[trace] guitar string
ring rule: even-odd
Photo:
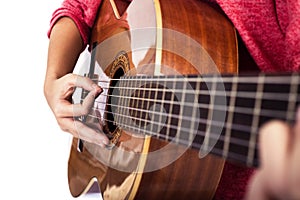
[[[202,118],[192,119],[190,117],[186,116],[181,116],[180,118],[176,115],[172,114],[171,115],[164,113],[159,113],[159,115],[163,115],[165,117],[169,117],[175,120],[179,119],[187,120],[191,120],[194,122],[198,122],[204,124],[208,124],[208,123],[215,126],[223,126],[224,121],[210,121],[207,119]],[[248,132],[251,127],[241,123],[242,124],[235,124],[231,125],[233,130],[235,130],[243,132]],[[124,114],[113,113],[113,112],[102,109],[97,108],[93,108],[94,112],[96,110],[102,110],[104,114],[111,114],[117,117],[122,117],[127,118],[131,116]],[[154,121],[152,120],[142,119],[138,117],[131,117],[132,120],[141,121],[145,123],[156,123],[156,125],[165,125],[165,123],[152,122]],[[144,114],[147,116],[151,115],[152,116],[158,115],[156,112],[152,111],[143,111],[139,114]],[[271,119],[275,117],[274,116],[271,112],[270,110],[266,110],[261,113],[266,113],[270,112],[272,114],[268,115],[261,115],[259,116],[267,118]],[[285,116],[283,112],[281,114],[283,115],[279,116],[276,116],[277,119],[285,119]],[[95,115],[89,115],[92,117],[99,117]],[[173,128],[177,127],[178,126],[174,126]],[[246,115],[249,113],[245,113]],[[225,111],[227,110],[222,110]]]
[[[240,93],[239,91],[239,98],[242,97],[250,98],[252,93],[256,94],[256,92],[248,92]],[[136,87],[128,89],[130,88],[126,87],[127,90],[133,89],[137,90],[136,89],[144,91],[158,91],[157,89],[149,88],[136,88]],[[264,98],[267,97],[270,99],[272,98],[271,96],[275,94],[276,95],[278,95],[277,93],[264,93]],[[208,94],[210,93],[208,91],[204,92],[205,91],[201,90],[201,94],[205,93]],[[286,98],[278,99],[278,96],[276,98],[276,100],[282,100],[286,101]],[[124,88],[122,87],[110,87],[110,89],[119,88]],[[269,82],[273,84],[274,84],[274,80],[272,77],[272,82]],[[168,89],[172,92],[174,92],[174,90],[172,89]],[[169,79],[166,81],[175,81]],[[124,79],[117,79],[120,80],[124,81]],[[131,97],[125,97],[126,98],[133,98]],[[164,136],[159,136],[158,134],[158,137],[162,137]],[[144,81],[145,81],[144,79],[140,79]],[[194,90],[190,90],[193,92],[194,92]],[[245,81],[248,82],[249,82],[249,80]],[[125,123],[124,126],[127,126]],[[98,82],[102,82],[104,81],[100,81]],[[132,81],[132,79],[129,80]],[[133,80],[137,81],[134,79],[133,79]],[[267,81],[263,82],[266,83],[266,82]],[[288,84],[290,82],[289,80]],[[149,84],[148,83],[148,82],[145,83]],[[121,98],[125,98],[123,97],[121,97]],[[111,95],[106,95],[109,96]],[[285,97],[287,96],[282,96]],[[102,102],[97,102],[100,103]],[[272,116],[267,116],[270,117]],[[225,136],[220,136],[223,137]],[[176,80],[178,80],[177,78]],[[281,78],[280,80],[282,80]],[[256,83],[255,81],[254,83]],[[161,91],[160,89],[159,91]],[[226,92],[228,92],[227,90]],[[249,95],[250,93],[250,97]],[[227,96],[229,96],[228,94]],[[138,99],[137,97],[136,99]],[[111,106],[113,106],[112,104]],[[141,120],[140,118],[139,120]],[[148,81],[149,79],[147,80]],[[161,82],[161,79],[160,80]],[[176,93],[176,90],[175,91]]]
[[[282,84],[289,84],[290,82],[291,81],[280,82],[278,81],[282,81],[282,78],[280,76],[279,80],[277,77],[275,80],[273,76],[271,80],[267,79],[263,82],[266,83],[275,84],[273,83]],[[249,94],[250,94],[249,92],[243,93],[239,92],[239,98],[244,97],[249,98]],[[249,83],[249,78],[245,79],[239,77],[239,78],[238,82],[240,83],[244,81],[244,82]],[[245,142],[239,139],[236,143],[242,144],[248,147],[248,142]],[[256,84],[256,80],[253,80],[257,78],[258,77],[250,78],[251,82]],[[220,137],[221,141],[225,142],[224,137],[226,137],[222,135],[218,136]],[[265,98],[269,95],[275,95],[274,94],[274,93],[267,93],[269,94],[267,96],[265,92],[264,94],[264,98]],[[178,79],[178,78],[174,80],[167,79],[169,80],[163,80],[166,81],[177,81]],[[164,135],[159,135],[158,133],[157,137],[167,137]],[[247,157],[248,156],[241,155],[246,159],[242,159],[246,161]],[[223,76],[222,79],[222,83],[225,83],[225,80]],[[220,155],[222,155],[223,151],[222,149],[218,150],[221,152]],[[110,87],[110,89],[115,89],[118,87]],[[124,79],[112,79],[115,80],[120,80],[124,81]],[[279,99],[286,101],[286,98],[282,98],[284,99]],[[233,142],[233,138],[232,137],[230,142]],[[171,88],[172,92],[177,92],[172,89]],[[203,88],[201,91],[201,94],[203,94]],[[200,78],[196,78],[196,81],[200,80],[198,79]],[[158,79],[152,79],[150,81],[156,80]],[[141,88],[134,88],[137,89],[141,90]],[[122,125],[125,126],[129,126],[126,124]],[[140,80],[146,81],[144,79],[144,78]],[[237,126],[233,126],[234,129]],[[269,97],[269,99],[272,98],[271,96]],[[278,97],[277,95],[277,100],[279,100]],[[208,83],[206,80],[205,83]],[[227,128],[227,125],[224,126]],[[231,78],[230,76],[230,80],[231,82]],[[102,82],[104,81],[100,81],[98,82]],[[251,93],[255,93],[257,92],[253,92]],[[149,80],[149,79],[147,80],[148,82]],[[188,80],[191,81],[191,79]],[[192,145],[194,145],[193,142]],[[142,84],[144,83],[139,83]],[[193,89],[192,91],[194,92]],[[231,127],[232,129],[232,124]],[[181,141],[180,137],[179,138]],[[136,79],[135,81],[137,81]],[[147,81],[146,83],[148,83]],[[127,87],[126,89],[128,89]],[[157,91],[156,89],[155,91]],[[246,95],[247,93],[248,95]],[[228,94],[227,96],[229,96]],[[141,120],[140,118],[139,120]],[[206,121],[208,121],[207,119]],[[240,156],[239,154],[238,156]],[[161,79],[160,80],[161,82]],[[149,89],[148,90],[149,92]],[[206,93],[207,95],[207,92]],[[152,134],[153,136],[153,133]]]
[[[247,139],[241,139],[232,137],[229,143],[238,145],[242,147],[249,147],[249,144]],[[251,127],[249,126],[238,125],[234,124],[235,125],[231,125],[231,130],[245,131],[248,133]],[[218,125],[218,122],[212,122],[208,120],[204,119],[197,119],[204,125],[211,123],[211,125],[216,126],[222,125],[222,123]],[[135,129],[139,132],[145,132],[145,130],[141,130],[138,128],[129,126],[127,121],[127,123],[125,124],[121,123],[120,126],[131,129]],[[182,133],[180,134],[190,133],[190,129],[182,128]],[[138,118],[137,120],[144,121],[144,123],[150,122],[154,123],[158,123],[156,122],[155,122]],[[221,135],[218,141],[225,142],[226,142],[223,135]],[[154,134],[156,136],[161,138],[165,138],[166,136],[162,134]],[[171,125],[170,124],[168,128],[170,128],[177,129],[177,126]],[[215,147],[213,151],[224,152],[220,150],[224,150],[222,148],[218,150]],[[227,156],[237,157],[239,155],[231,155],[235,153],[230,152],[230,155]],[[243,154],[242,157],[244,161],[248,157]],[[185,143],[184,141],[180,139],[179,143],[183,144]],[[192,147],[199,147],[199,144],[198,146],[194,144],[193,143]],[[122,116],[127,118],[125,119],[128,119],[128,115],[123,115]],[[200,131],[200,136],[201,134],[204,138],[205,133],[204,131],[202,135]],[[226,128],[229,126],[226,124],[222,127]],[[105,121],[109,121],[113,123],[110,119]],[[164,125],[166,124],[159,124],[159,126]],[[209,139],[213,139],[212,135]],[[153,135],[153,132],[148,132],[150,133]],[[146,113],[149,114],[149,112]],[[198,133],[199,135],[199,130]],[[213,152],[216,153],[218,152]]]
[[[270,109],[267,109],[261,108],[261,113],[266,113],[261,116],[270,117],[285,115],[286,111]],[[162,104],[160,100],[156,100],[150,99],[149,98],[145,101],[147,102],[153,103],[153,105],[156,104],[172,106],[179,106],[183,105],[180,102],[168,100],[164,100],[164,104],[163,102]],[[195,104],[190,102],[186,102],[185,101],[184,106],[195,108],[204,109],[208,109],[208,107],[207,107],[209,103],[197,103]],[[236,114],[237,113],[244,114],[248,114],[252,112],[253,108],[248,105],[247,106],[249,107],[238,106],[234,106],[235,110],[237,110]],[[96,100],[95,103],[108,105],[109,106],[113,106],[117,107],[119,106],[124,108],[127,109],[129,108],[135,111],[142,111],[146,110],[141,108],[141,109],[136,107],[122,106],[118,104],[113,104],[109,103],[101,102],[98,100]],[[232,110],[231,106],[230,106],[226,104],[222,104],[218,105],[219,104],[214,104],[215,111],[216,110],[221,111]],[[138,98],[129,97],[118,97],[123,99],[133,100],[144,101]],[[279,100],[288,102],[288,98],[283,98]],[[118,96],[112,96],[117,98]],[[262,100],[266,100],[264,97]],[[253,99],[251,100],[255,100],[257,99]],[[240,98],[242,97],[237,97]]]
[[[197,123],[198,121],[201,123],[206,126],[208,124],[212,125],[213,126],[221,126],[221,128],[228,128],[228,124],[223,124],[223,122],[214,121],[210,121],[206,119],[203,119],[199,120],[198,118]],[[231,138],[230,144],[231,143],[238,145],[242,147],[248,147],[248,140],[242,137],[240,138]],[[231,126],[231,130],[234,131],[240,131],[249,133],[252,127],[243,125],[235,124],[236,125]],[[131,129],[135,129],[139,132],[146,132],[148,131],[135,126],[133,127],[128,125],[128,123],[125,124],[121,122],[116,125],[123,127]],[[137,119],[143,121],[146,123],[150,122],[151,123],[155,123],[159,125],[159,126],[163,126],[166,124],[162,123],[159,123],[148,120],[141,119]],[[153,135],[154,135],[158,137],[165,138],[165,134],[157,134],[153,132],[149,131],[147,132]],[[190,129],[183,127],[182,130],[183,132],[190,133]],[[172,125],[168,125],[168,128],[172,128],[176,130],[178,127],[174,125],[170,124]],[[95,115],[88,115],[90,116],[99,119],[97,120],[101,120],[99,116]],[[104,119],[104,121],[112,123],[115,123],[115,121],[107,120],[109,119]],[[200,130],[196,130],[198,132],[200,131],[200,136],[205,136],[205,132],[202,131],[203,135],[202,135]],[[224,136],[220,134],[221,139],[220,141],[224,142]],[[128,115],[124,115],[122,116],[127,118],[125,119],[128,119]],[[216,139],[218,138],[211,137],[211,139]],[[258,133],[253,133],[256,134]]]
[[[235,125],[231,125],[231,129],[234,130],[249,132],[249,130],[252,128],[249,126],[238,125],[234,124]],[[267,110],[263,109],[261,113],[265,113],[265,115],[270,117],[274,116],[278,116],[278,112],[277,112],[273,110]],[[236,140],[238,141],[231,140],[231,144],[232,143],[238,144],[242,146],[248,146],[248,141],[246,140],[244,141],[240,140]],[[152,122],[153,124],[153,121],[141,119],[139,118],[135,120],[144,121],[145,123]],[[208,122],[207,118],[206,120],[200,119],[202,120],[198,121],[204,124],[208,124]],[[219,122],[211,122],[213,126],[219,125],[221,124],[215,124]],[[145,108],[141,110],[147,114],[151,113],[149,111],[145,112]],[[127,127],[129,126],[126,124],[118,124],[124,127],[124,126]],[[126,119],[128,119],[128,115],[121,115],[121,117],[126,117]],[[169,127],[172,128],[176,129],[178,127],[172,126]],[[159,135],[156,137],[166,137],[163,135]],[[239,110],[244,110],[244,108],[239,108],[241,109],[236,109],[236,111]],[[223,107],[218,106],[220,107],[217,108],[222,109],[225,111]],[[138,110],[140,109],[136,109],[132,108],[131,110]],[[124,108],[124,106],[120,106],[118,107]],[[161,113],[159,114],[165,115],[165,113]],[[157,124],[160,125],[166,125],[164,124]],[[225,125],[226,129],[228,125]],[[116,105],[110,105],[113,106],[118,106]],[[128,109],[126,106],[125,109]],[[107,111],[104,112],[108,113]],[[281,115],[285,116],[284,114]],[[250,113],[252,113],[251,112],[247,112]],[[188,131],[190,131],[189,128]],[[102,102],[97,102],[100,103]],[[250,111],[250,109],[248,110]],[[118,115],[120,115],[119,113]],[[222,135],[221,137],[223,137]]]
[[[279,101],[285,101],[285,102],[289,101],[289,92],[284,93],[268,92],[262,92],[262,100],[270,100],[274,102]],[[194,94],[201,95],[197,97],[206,97],[211,95],[211,93],[216,96],[222,98],[227,98],[232,97],[232,96],[230,91],[212,91],[214,92],[206,91],[200,91],[196,92],[193,90],[185,92],[188,94]],[[102,96],[109,97],[117,98],[132,99],[141,101],[160,102],[159,100],[151,99],[151,93],[148,93],[150,97],[146,98],[142,98],[133,96],[123,96],[112,94],[101,94]],[[238,92],[238,96],[234,96],[235,98],[240,99],[256,100],[255,95],[257,92],[252,91],[250,92]],[[178,95],[181,90],[177,90],[177,93],[175,89],[175,91],[170,90],[168,91],[163,91],[164,93],[169,92],[173,95]],[[162,90],[139,90],[137,91],[146,92],[162,92]],[[169,100],[164,100],[164,102],[168,103],[172,102]],[[300,96],[298,96],[297,101],[300,101]],[[187,105],[192,103],[187,101]],[[131,92],[132,95],[135,92]],[[200,105],[202,105],[201,102]],[[132,89],[127,89],[130,90]],[[82,100],[84,99],[79,99]],[[193,98],[192,101],[194,100]]]
[[[274,92],[263,92],[262,96],[264,100],[273,100],[274,102],[274,96],[275,98],[276,96],[275,101],[285,101],[289,100],[289,96],[283,94],[279,95],[278,93]],[[132,90],[146,93],[147,92],[157,92],[157,91],[161,92],[162,90],[161,88],[157,89],[158,88],[150,88],[130,87],[117,87],[113,86],[109,88],[103,87],[103,89],[121,89]],[[231,91],[210,91],[205,89],[200,89],[202,90],[196,92],[199,94],[204,95],[209,95],[213,92],[214,95],[218,96],[222,96],[231,97],[231,95],[227,93],[231,93]],[[245,98],[254,99],[253,96],[257,95],[257,91],[240,91],[239,94],[240,95],[236,98]],[[134,96],[127,97],[115,95],[107,95],[103,95],[109,97],[122,98],[126,98],[135,99],[139,100],[141,98],[137,97],[132,97]],[[174,89],[169,89],[171,88],[165,89],[164,87],[163,92],[167,92],[178,93],[182,92],[182,90]],[[185,89],[185,93],[192,94],[196,93],[195,92],[194,90]],[[168,104],[168,100],[166,100],[167,102]]]
[[[126,130],[126,128],[130,131],[134,131],[138,133],[148,134],[165,140],[166,141],[170,141],[166,136],[166,135],[154,132],[150,130],[142,129],[135,126],[131,126],[127,123],[125,124],[119,123],[117,124]],[[232,137],[229,142],[230,144],[239,145],[240,147],[247,148],[249,147],[249,143],[248,140],[245,140],[237,138]],[[200,150],[202,144],[191,141],[183,140],[179,135],[177,145],[178,144],[184,145],[188,145],[192,147],[192,148],[196,148]],[[218,141],[219,142],[223,142],[223,145],[226,141],[225,140],[225,136],[221,134],[211,133],[210,134],[210,139],[214,139]],[[237,153],[238,152],[229,152],[228,156],[226,157],[239,157],[239,160],[246,161],[247,157],[246,155]],[[184,127],[181,129],[181,133],[178,134],[180,135],[185,134],[190,134],[191,130]],[[221,152],[223,153],[223,148],[219,148],[217,146],[210,150],[214,153]],[[198,136],[205,138],[206,132],[200,130],[196,130]],[[172,128],[177,129],[178,127],[173,125],[169,126],[168,128]],[[103,119],[107,122],[113,123],[115,122],[107,119]],[[90,116],[99,119],[99,117],[94,115],[88,115]],[[176,137],[171,137],[172,140]],[[227,127],[225,124],[225,128]],[[221,153],[218,155],[222,155]],[[241,159],[244,158],[246,159]],[[253,160],[255,159],[254,157]]]
[[[279,111],[267,109],[262,108],[261,111],[261,117],[274,118],[274,116],[277,116],[277,118],[286,119],[283,117],[279,117],[282,116],[286,116],[286,112],[278,110]],[[235,106],[235,113],[243,114],[247,114],[252,113],[252,108],[248,108],[237,106]],[[207,103],[199,103],[197,104],[185,103],[185,106],[189,106],[192,108],[196,107],[197,108],[202,109],[207,109]],[[226,106],[222,105],[214,105],[214,110],[226,112],[227,111]],[[132,112],[133,111],[139,112],[138,111],[148,114],[156,114],[154,113],[149,111],[145,111],[145,109],[133,108],[130,108]],[[103,104],[105,104],[109,106],[122,108],[127,109],[128,109],[128,107],[119,105],[109,104],[102,102],[96,101],[96,103]],[[165,103],[169,103],[170,107],[175,105],[181,106],[181,104],[179,103],[175,103],[172,101],[165,101]],[[119,97],[122,98],[132,99],[136,99],[140,100],[138,98],[126,97]],[[160,101],[154,100],[150,100],[151,102],[156,103],[160,103]],[[166,115],[166,117],[171,117],[167,114],[163,113],[160,114],[162,115]],[[230,110],[234,110],[229,106],[227,106],[229,111]],[[119,114],[117,114],[121,117],[125,117]]]
[[[183,91],[179,89],[169,89],[171,88],[161,90],[163,89],[147,88],[141,88],[135,87],[131,88],[119,87],[112,87],[108,88],[104,87],[101,89],[118,89],[133,90],[132,95],[135,91],[148,92],[168,92],[172,93],[179,94]],[[290,93],[289,92],[283,93],[282,91],[281,93],[275,92],[262,92],[262,97],[263,95],[264,100],[285,101],[288,101],[289,97],[289,96],[285,95]],[[223,90],[217,91],[211,91],[206,89],[202,89],[197,92],[197,94],[202,95],[211,95],[212,92],[215,96],[220,96],[231,97],[230,93],[232,92],[227,90],[225,91],[221,91]],[[254,91],[239,91],[238,94],[237,98],[243,98],[256,99],[252,97],[258,92]],[[105,94],[101,94],[108,97],[122,98],[139,99],[141,99],[139,97],[135,97],[131,96],[130,97],[114,95],[110,94],[109,95]],[[185,93],[190,94],[195,94],[195,90],[191,89],[187,89],[186,88]],[[300,96],[299,99],[300,101]],[[148,98],[143,98],[146,99]]]
[[[203,81],[205,79],[200,77],[192,78],[163,78],[163,79],[159,77],[154,79],[149,79],[132,77],[131,79],[111,79],[114,81],[134,81],[140,85],[153,84],[157,83],[157,81],[164,81],[163,84],[165,84],[168,82],[173,82],[178,80],[187,79],[191,82],[195,81],[196,84],[207,83],[209,82]],[[274,89],[278,85],[282,86],[282,84],[294,84],[299,85],[299,83],[291,80],[296,80],[298,79],[293,79],[289,76],[284,76],[284,79],[282,76],[276,77],[270,75],[270,77],[264,77],[264,84],[272,84]],[[103,86],[102,89],[119,89],[149,91],[161,91],[162,88],[154,88],[134,87],[119,87],[113,86],[107,87]],[[226,94],[226,96],[231,96],[226,93],[231,92],[227,90],[223,91],[222,88],[218,91],[210,91],[209,88],[201,88],[200,93],[203,94],[210,94],[210,92],[214,92],[214,94],[219,95],[224,95],[224,91]],[[237,84],[242,83],[250,83],[252,82],[257,84],[257,77],[245,77],[247,78],[236,77]],[[279,100],[286,100],[286,95],[278,96],[277,97],[278,93],[264,92],[264,98],[268,98],[272,99],[275,97],[272,95],[276,95],[276,98],[284,98]],[[249,95],[251,98],[254,92],[256,95],[256,91],[249,91],[251,92],[240,90],[239,93],[239,97],[248,97]],[[183,92],[179,89],[167,88],[163,88],[167,92]],[[193,93],[196,92],[192,89],[184,88],[186,93]],[[216,84],[224,84],[222,83],[228,84],[222,77],[223,80]],[[299,76],[297,73],[292,76]],[[232,78],[226,78],[231,81],[232,81]],[[138,81],[145,81],[143,82],[137,82]],[[155,80],[156,82],[150,82]],[[101,82],[106,82],[104,81],[98,81]],[[199,83],[199,79],[201,80]]]
[[[212,75],[202,76],[198,75],[192,76],[187,75],[187,76],[180,75],[168,76],[149,76],[145,75],[129,76],[124,76],[120,78],[113,78],[108,81],[95,79],[91,79],[96,82],[101,82],[108,83],[111,81],[133,81],[131,80],[138,81],[166,81],[171,82],[176,81],[174,82],[185,80],[183,81],[198,82],[211,83],[211,81],[216,80],[220,80],[220,83],[231,83],[233,78],[236,78],[237,82],[240,83],[246,83],[253,84],[258,83],[257,81],[259,76],[265,76],[264,80],[265,79],[263,83],[270,84],[289,84],[294,82],[290,80],[292,80],[291,77],[294,76],[299,77],[300,75],[299,73],[295,72],[294,73],[272,74],[267,74],[261,73],[253,76],[249,75]]]
[[[191,121],[194,123],[199,122],[199,125],[203,124],[204,125],[210,124],[210,125],[222,127],[227,127],[227,125],[222,121],[210,121],[207,119],[202,119],[200,118],[196,120],[195,119],[191,119],[186,117],[182,117],[182,119]],[[162,126],[167,125],[164,123],[156,122],[152,120],[138,118],[134,117],[130,119],[133,120],[144,122],[142,123],[146,124],[152,123],[158,126]],[[245,125],[240,124],[236,124],[232,130],[240,131],[245,132],[249,132],[250,127]],[[90,117],[96,118],[99,120],[101,120],[102,118],[96,115],[89,114]],[[128,115],[116,114],[113,115],[120,117],[128,118]],[[170,124],[170,126],[168,123],[168,127],[171,128],[175,129],[179,127],[178,126]],[[104,118],[102,119],[108,122],[114,123],[116,121],[113,121],[108,119],[104,119]],[[125,126],[126,124],[120,122],[116,122],[116,123],[121,126]],[[103,113],[108,114],[114,114],[111,112],[106,111]],[[173,120],[175,117],[175,120],[179,118],[173,116]],[[188,128],[183,127],[186,129]]]
[[[145,102],[145,99],[147,100],[146,101],[155,104],[161,104],[161,99],[157,100],[149,98],[144,98],[131,97],[114,95],[105,95],[105,94],[102,96],[111,97],[132,100],[136,100],[141,102]],[[274,96],[275,94],[276,96],[276,101],[286,101],[286,103],[289,99],[287,95],[278,96],[278,94],[276,93],[269,93],[269,95],[263,95],[262,101],[263,100],[271,100],[275,103]],[[277,110],[277,111],[273,109],[272,110],[261,108],[261,112],[266,114],[262,116],[268,117],[272,117],[280,115],[285,115],[286,113],[285,111]],[[237,113],[246,114],[251,113],[253,109],[252,107],[250,108],[251,105],[245,105],[249,107],[237,106],[235,106],[235,110],[237,110]],[[207,107],[209,103],[200,103],[200,102],[196,104],[188,102],[187,101],[184,105],[188,107],[195,107],[201,109],[207,109]],[[227,109],[232,110],[231,107],[226,104],[223,104],[219,105],[215,103],[214,106],[216,110],[222,111],[226,111]],[[181,106],[180,102],[168,100],[164,100],[164,105],[175,106]],[[256,100],[255,98],[251,98],[251,96],[253,97],[256,93],[252,92],[254,93],[249,93],[252,95],[243,95],[245,93],[243,93],[236,98],[247,98],[251,100]],[[111,104],[103,102],[96,100],[95,103],[108,105],[109,106],[114,106],[116,107],[121,105],[115,104]],[[136,111],[144,111],[145,109],[134,108],[130,108]],[[130,107],[123,106],[126,109]],[[230,97],[230,95],[229,95],[225,97]],[[80,100],[84,100],[83,98]]]

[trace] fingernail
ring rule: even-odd
[[[92,84],[92,88],[95,90],[97,90],[97,93],[101,93],[103,91],[101,87],[96,84]]]

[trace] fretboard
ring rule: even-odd
[[[116,124],[123,129],[133,131],[137,133],[150,135],[157,138],[198,149],[203,154],[210,153],[250,166],[255,166],[259,165],[257,144],[259,128],[266,122],[273,119],[278,119],[293,123],[296,109],[299,102],[299,74],[258,74],[254,75],[228,75],[218,76],[214,75],[200,76],[134,76],[122,78],[117,85],[111,88],[112,92],[112,105]]]

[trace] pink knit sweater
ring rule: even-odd
[[[219,4],[234,24],[240,34],[252,56],[260,68],[265,71],[292,71],[299,70],[300,66],[300,1],[294,0],[217,0]]]
[[[249,51],[261,70],[266,71],[294,71],[299,70],[300,66],[300,1],[292,0],[205,0],[212,2],[216,1],[231,20],[237,29],[246,45]],[[85,45],[88,43],[90,32],[94,22],[99,4],[102,0],[64,0],[61,7],[54,12],[51,22],[51,28],[59,18],[63,16],[69,16],[74,20],[78,27],[83,39]],[[50,29],[48,34],[50,34]]]
[[[253,58],[262,71],[298,71],[300,67],[300,1],[296,0],[204,0],[209,2],[218,3],[225,13],[233,23],[240,35]],[[80,32],[85,45],[88,44],[90,34],[97,12],[101,0],[64,0],[61,7],[56,10],[53,14],[48,35],[51,33],[51,29],[57,20],[63,16],[68,16],[74,20]],[[226,163],[221,181],[215,197],[215,199],[242,199],[250,176],[253,170],[233,165]]]

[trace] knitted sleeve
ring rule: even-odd
[[[288,12],[289,22],[287,25],[285,37],[285,44],[286,54],[288,61],[287,66],[293,70],[300,70],[300,47],[299,49],[300,41],[300,1],[290,0],[288,0]]]
[[[70,17],[74,22],[78,28],[84,43],[84,47],[88,44],[91,32],[92,27],[94,23],[101,0],[64,0],[60,8],[56,9],[53,14],[50,23],[50,28],[48,32],[48,37],[50,36],[52,28],[59,18],[64,17]]]

